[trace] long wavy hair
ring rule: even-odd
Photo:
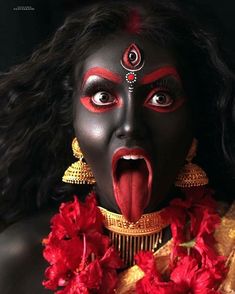
[[[195,133],[200,143],[198,154],[198,159],[210,175],[213,183],[217,183],[218,178],[232,178],[234,163],[231,135],[234,128],[234,119],[232,115],[234,108],[234,77],[218,52],[216,38],[201,27],[173,1],[160,0],[150,1],[147,6],[143,1],[109,1],[97,3],[76,12],[66,19],[64,25],[59,28],[52,39],[34,52],[29,60],[15,67],[0,77],[0,186],[1,190],[0,205],[0,218],[6,222],[12,222],[21,215],[34,211],[72,194],[81,187],[61,183],[61,178],[65,169],[74,161],[71,149],[71,142],[74,135],[73,126],[73,104],[72,99],[76,86],[75,70],[93,50],[112,35],[122,31],[140,35],[155,41],[157,45],[172,49],[177,60],[186,92],[192,104],[193,114],[196,123]],[[138,28],[133,15],[138,15]]]

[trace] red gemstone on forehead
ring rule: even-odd
[[[127,78],[128,78],[129,81],[133,81],[135,79],[135,75],[131,73],[130,73]]]

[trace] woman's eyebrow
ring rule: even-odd
[[[168,67],[163,67],[156,70],[146,75],[141,79],[140,84],[144,85],[147,84],[151,83],[157,80],[167,76],[172,76],[176,78],[180,83],[181,81],[180,77],[175,67],[167,66]]]
[[[119,84],[122,82],[122,78],[119,74],[112,72],[107,69],[99,67],[95,67],[90,69],[84,74],[82,84],[82,88],[86,82],[87,81],[89,77],[93,76],[97,76],[108,80],[113,82]]]

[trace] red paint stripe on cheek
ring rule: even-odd
[[[92,104],[91,97],[87,96],[83,96],[85,97],[81,97],[80,100],[83,106],[88,110],[95,113],[102,113],[111,110],[116,107],[121,107],[122,103],[120,99],[118,99],[113,103],[108,105],[98,106],[93,103]]]

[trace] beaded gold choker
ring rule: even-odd
[[[170,224],[170,220],[167,216],[166,209],[159,211],[142,215],[140,219],[135,223],[127,221],[123,216],[123,215],[111,212],[106,209],[99,207],[100,210],[104,218],[103,223],[106,229],[108,230],[111,241],[115,248],[119,251],[122,258],[126,266],[132,266],[134,263],[134,258],[135,254],[141,250],[146,250],[154,252],[158,249],[158,245],[162,243],[162,230]]]

